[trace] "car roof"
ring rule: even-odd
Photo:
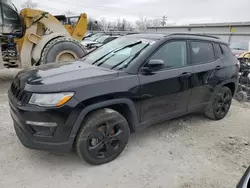
[[[204,40],[215,42],[226,44],[227,44],[226,42],[222,40],[218,37],[216,36],[203,34],[187,33],[173,33],[166,35],[168,37],[169,36],[184,37],[189,39]]]
[[[219,38],[215,36],[206,35],[200,34],[184,33],[178,33],[160,34],[157,33],[153,34],[134,34],[128,35],[125,37],[130,37],[141,38],[155,40],[159,40],[165,37],[169,37],[173,36],[180,37],[186,37],[190,39],[207,40],[222,43],[227,44],[227,43],[223,41]]]
[[[159,40],[165,36],[162,34],[132,34],[124,36],[125,37],[131,38],[129,37],[134,38],[139,38],[148,39],[155,40]]]

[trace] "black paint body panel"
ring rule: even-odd
[[[188,41],[193,39],[206,40],[213,42],[223,43],[221,41],[213,38],[197,36],[171,35],[165,37],[161,35],[155,35],[153,38],[156,42],[144,51],[123,71],[112,70],[88,64],[83,61],[78,61],[73,63],[53,64],[30,69],[20,72],[12,82],[17,85],[30,96],[34,93],[42,93],[75,92],[74,97],[67,103],[61,107],[40,107],[28,104],[28,100],[21,104],[16,101],[11,92],[9,92],[9,97],[11,112],[14,122],[17,134],[24,145],[28,147],[33,148],[57,151],[70,151],[73,147],[74,141],[82,122],[88,113],[96,109],[114,105],[126,105],[129,112],[129,117],[130,128],[135,131],[161,121],[180,116],[191,112],[204,110],[208,104],[211,104],[214,96],[223,85],[232,84],[237,88],[238,78],[238,70],[236,66],[236,60],[231,56],[224,57],[207,63],[196,65],[192,65],[192,59],[188,56],[188,65],[184,67],[165,69],[147,74],[141,72],[141,68],[158,48],[170,40],[184,40]],[[28,121],[55,122],[58,126],[52,136],[36,136],[30,131],[29,126],[24,122]]]

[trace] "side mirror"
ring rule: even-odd
[[[165,66],[164,61],[160,59],[153,59],[149,61],[145,66],[145,67],[142,68],[142,71],[147,74],[154,72],[152,71],[157,71],[161,69]]]
[[[164,66],[164,61],[160,59],[153,59],[151,60],[147,63],[148,67],[152,69],[153,70],[159,70],[163,68]]]

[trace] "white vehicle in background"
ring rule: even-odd
[[[100,47],[101,46],[110,42],[113,40],[114,40],[120,36],[114,36],[104,35],[100,37],[94,41],[87,40],[83,40],[82,43],[86,49],[88,53],[89,52],[95,50],[95,49]]]

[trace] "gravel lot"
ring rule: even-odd
[[[86,187],[90,188],[103,187],[124,187],[138,188],[142,187],[173,188],[206,188],[235,187],[240,178],[246,169],[250,164],[250,105],[234,102],[229,114],[224,120],[218,121],[212,121],[200,116],[195,115],[187,116],[153,126],[131,136],[128,146],[119,158],[112,162],[101,166],[90,166],[78,158],[75,154],[69,155],[57,155],[46,152],[27,149],[22,146],[15,134],[10,115],[6,92],[10,83],[0,83],[0,188],[45,188],[49,187],[68,188],[82,188]]]

